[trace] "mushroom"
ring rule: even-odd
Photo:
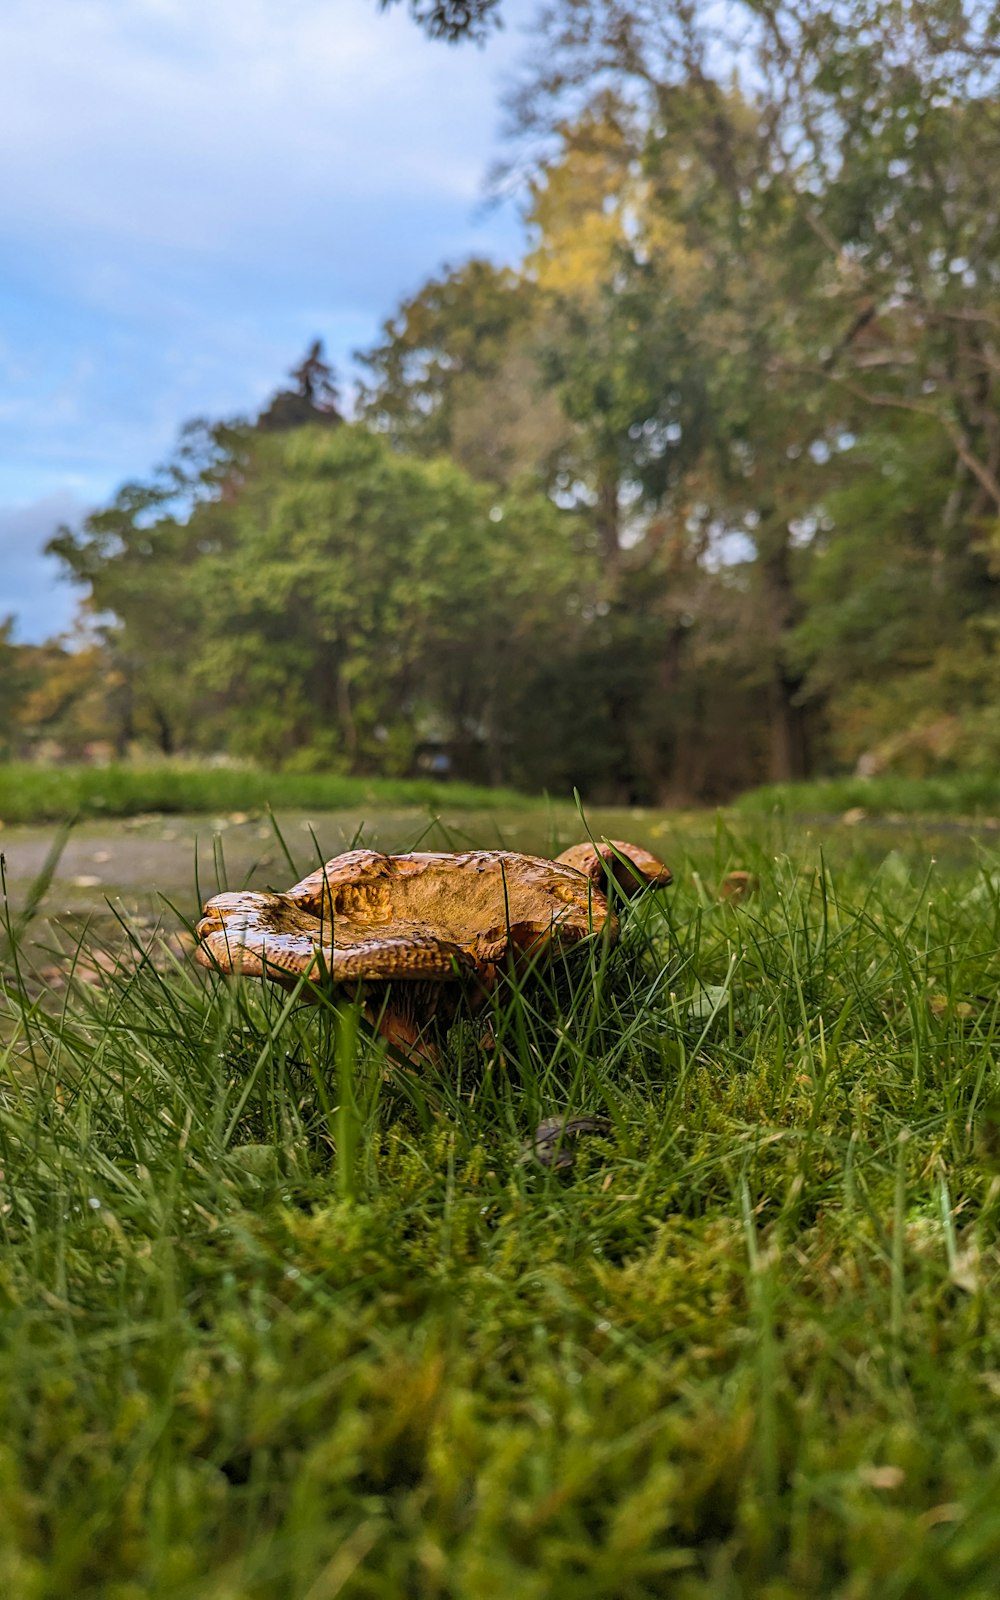
[[[554,859],[558,863],[567,865],[588,876],[604,896],[612,879],[625,897],[632,898],[648,887],[655,888],[665,887],[672,882],[672,872],[659,859],[641,847],[621,840],[610,840],[600,844],[584,843],[571,846]]]
[[[720,901],[733,903],[743,900],[755,894],[759,889],[759,880],[757,875],[747,870],[739,869],[728,872],[722,880],[717,891],[717,896]]]
[[[625,874],[628,893],[670,882],[669,869],[642,849],[616,841],[611,845],[579,845],[555,861],[509,851],[425,852],[391,855],[359,849],[336,857],[284,893],[222,893],[208,901],[197,929],[196,957],[201,964],[221,972],[263,977],[293,988],[302,978],[338,987],[351,998],[361,989],[367,1019],[404,1055],[434,1061],[434,1050],[422,1036],[435,1016],[449,1021],[464,989],[478,1002],[495,987],[501,967],[521,970],[551,949],[564,949],[596,933],[616,939],[619,925],[602,890],[608,871]]]

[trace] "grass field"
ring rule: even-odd
[[[993,768],[921,778],[889,775],[867,779],[853,776],[763,786],[740,797],[736,804],[739,811],[751,814],[769,813],[775,810],[798,816],[837,814],[858,809],[872,816],[897,816],[931,815],[997,819],[1000,815],[1000,775]]]
[[[484,1056],[471,1022],[451,1030],[440,1075],[392,1069],[349,1011],[199,972],[175,944],[144,952],[91,980],[44,991],[20,962],[24,926],[8,926],[4,1002],[17,1021],[0,1076],[0,1593],[14,1600],[330,1600],[334,1597],[563,1600],[995,1597],[1000,1573],[1000,856],[954,866],[910,848],[874,854],[861,829],[841,831],[829,859],[812,836],[769,819],[691,823],[661,838],[676,884],[632,911],[617,949],[591,948],[504,998],[492,1020],[496,1049]],[[607,1119],[563,1171],[523,1158],[539,1119],[565,1111]],[[760,878],[752,898],[720,904],[715,888],[733,867]]]
[[[143,814],[221,814],[296,809],[366,808],[369,812],[388,807],[420,806],[435,810],[530,808],[538,803],[515,792],[426,779],[355,778],[333,774],[267,773],[251,767],[219,767],[178,759],[146,765],[128,762],[103,767],[0,762],[0,822],[13,825],[80,818],[132,817]],[[757,788],[736,800],[736,810],[752,816],[780,812],[790,816],[835,815],[860,808],[873,817],[953,816],[987,819],[1000,818],[1000,776],[990,770],[922,779],[893,776],[871,779],[848,777]]]
[[[455,809],[528,803],[516,794],[457,783],[442,783],[427,779],[356,778],[336,775],[268,773],[252,768],[209,765],[182,761],[165,761],[147,766],[126,763],[103,766],[48,766],[31,763],[0,763],[0,821],[11,824],[82,817],[132,816],[144,813],[205,813],[261,810],[268,807],[324,809],[417,805]]]

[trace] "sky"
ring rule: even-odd
[[[502,148],[500,95],[526,51],[534,0],[505,0],[506,28],[482,48],[432,43],[411,21],[403,4],[381,14],[375,0],[49,0],[3,0],[0,21],[0,615],[15,614],[18,640],[39,641],[68,627],[78,597],[41,548],[60,522],[73,524],[130,478],[143,478],[168,454],[184,420],[254,413],[316,336],[349,381],[352,351],[374,343],[384,319],[442,265],[479,254],[515,260],[522,236],[514,209],[483,205],[484,173]]]

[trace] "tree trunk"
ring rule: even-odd
[[[495,681],[488,690],[482,710],[482,718],[488,781],[491,787],[503,787],[506,781],[506,770],[502,741],[497,730],[497,687]]]
[[[126,758],[135,736],[134,717],[134,695],[128,667],[119,668],[121,681],[115,688],[111,698],[115,714],[115,722],[114,743],[116,756],[121,760]]]
[[[352,772],[356,766],[358,747],[358,735],[351,702],[350,686],[343,672],[338,670],[336,680],[337,710],[346,753]]]
[[[776,660],[769,694],[770,706],[770,751],[769,774],[771,782],[787,782],[800,780],[809,776],[811,765],[808,735],[808,718],[804,707],[796,699],[802,687],[802,679],[789,675]]]
[[[161,707],[154,702],[152,706],[152,710],[157,729],[157,741],[161,754],[167,757],[173,755],[175,748],[175,743],[172,725]]]
[[[807,712],[799,700],[804,680],[789,664],[787,658],[788,635],[798,619],[800,609],[792,580],[787,526],[778,522],[773,508],[762,509],[758,548],[758,567],[763,594],[763,612],[770,639],[771,674],[768,689],[770,736],[769,770],[771,782],[793,781],[807,777],[810,771]]]
[[[598,469],[597,500],[595,519],[604,571],[611,573],[616,572],[620,551],[620,522],[618,465],[615,459],[607,459],[600,462]]]

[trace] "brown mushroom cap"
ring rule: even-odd
[[[590,878],[602,893],[606,894],[611,878],[626,896],[632,898],[648,887],[655,888],[665,887],[672,882],[672,873],[664,863],[642,847],[620,840],[612,840],[597,844],[588,842],[572,846],[555,858],[557,863],[569,865]]]
[[[468,978],[484,993],[494,986],[498,966],[509,954],[518,967],[553,944],[564,948],[603,930],[615,939],[619,924],[594,880],[570,863],[503,851],[455,853],[419,852],[393,856],[359,849],[336,857],[285,893],[223,893],[208,901],[197,929],[196,957],[201,964],[226,972],[265,977],[291,986],[302,977],[380,992],[384,1003],[375,1020],[392,1041],[411,1050],[420,1027],[437,1009],[446,987]]]
[[[745,899],[756,893],[759,888],[759,880],[757,875],[747,870],[739,869],[728,872],[720,883],[717,893],[719,900],[732,902]]]
[[[312,970],[333,980],[450,978],[463,970],[486,972],[510,950],[524,952],[553,937],[561,944],[572,943],[603,927],[609,918],[606,902],[571,867],[512,852],[414,853],[389,857],[373,851],[354,851],[335,858],[283,894],[220,893],[206,904],[198,930],[197,958],[204,964],[260,976],[266,971],[297,978]]]

